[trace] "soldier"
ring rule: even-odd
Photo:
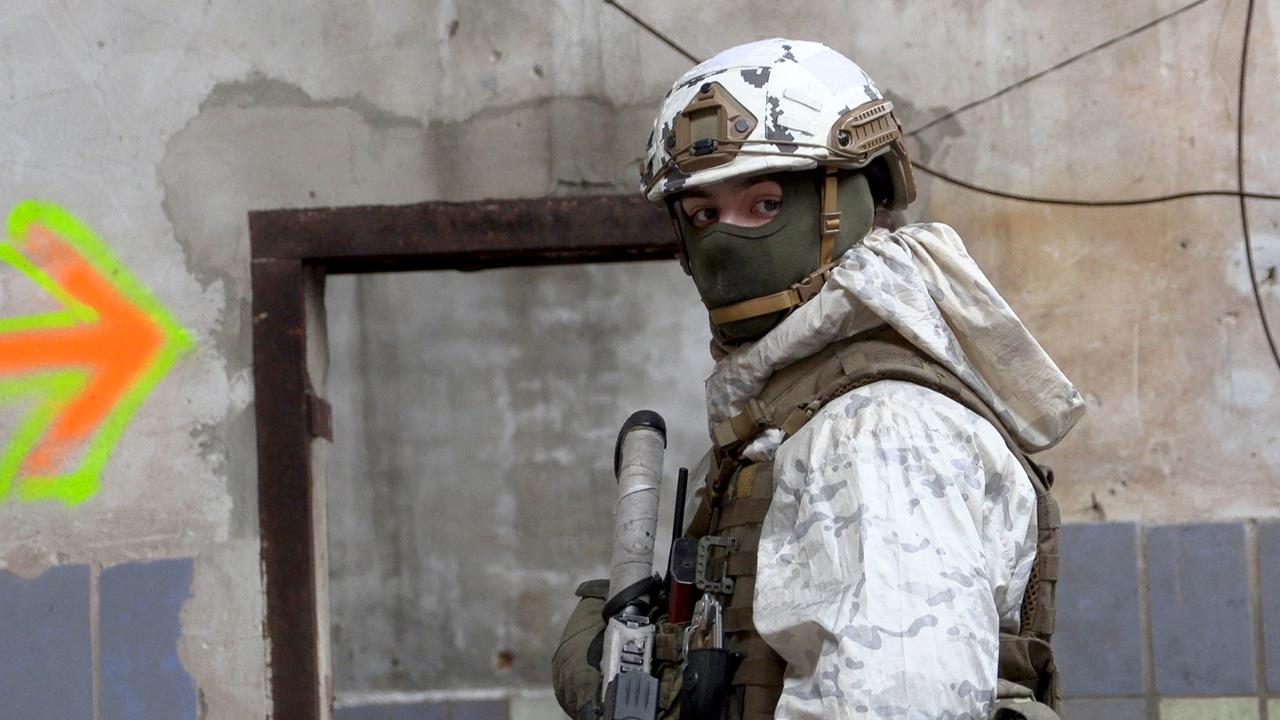
[[[970,258],[956,232],[942,223],[909,225],[894,231],[872,228],[876,207],[903,209],[914,197],[912,174],[893,107],[858,65],[822,44],[772,39],[728,49],[684,74],[665,97],[650,136],[641,178],[646,197],[670,210],[682,260],[709,312],[716,366],[705,386],[717,464],[690,533],[732,536],[740,548],[720,565],[737,585],[724,600],[728,645],[748,655],[735,680],[745,718],[989,718],[996,696],[998,655],[1003,676],[1056,705],[1056,677],[1048,651],[1056,561],[1056,508],[1046,491],[1051,479],[1024,456],[1059,442],[1084,411],[1083,400]]]
[[[725,646],[744,655],[716,720],[1054,718],[1059,683],[1049,647],[1057,566],[1058,509],[1048,491],[1053,476],[1026,456],[1058,443],[1084,412],[1083,400],[972,260],[954,229],[938,223],[909,225],[892,231],[872,227],[877,208],[903,209],[915,198],[911,170],[892,105],[857,64],[819,43],[772,39],[731,48],[692,69],[676,82],[658,109],[642,169],[643,192],[670,212],[684,266],[709,312],[715,367],[705,386],[714,462],[687,534],[730,552],[701,564],[699,582],[721,604]],[[597,718],[600,677],[588,660],[588,641],[600,632],[603,593],[600,581],[579,587],[580,602],[554,661],[557,697],[574,718]],[[680,644],[659,641],[663,717],[676,717]]]

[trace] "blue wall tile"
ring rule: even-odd
[[[449,720],[447,714],[447,703],[434,703],[425,702],[417,703],[386,705],[364,705],[337,709],[335,713],[335,720]]]
[[[1265,656],[1268,690],[1273,694],[1280,694],[1280,522],[1271,522],[1259,525],[1259,550],[1261,565],[1260,586],[1263,624],[1265,636]]]
[[[181,635],[180,611],[189,594],[193,563],[189,558],[141,563],[131,563],[104,569],[100,575],[101,720],[196,720],[197,705],[195,688],[178,655],[177,643]]]
[[[1063,675],[1063,694],[1069,696],[1142,695],[1144,691],[1137,554],[1137,527],[1132,523],[1067,524],[1061,531],[1061,569],[1057,595],[1057,625],[1053,640],[1056,661]]]
[[[24,720],[60,720],[92,718],[92,665],[89,599],[90,572],[87,565],[54,567],[31,581],[0,570],[0,718],[20,718]]]
[[[1064,700],[1061,716],[1069,720],[1146,720],[1147,715],[1145,698],[1078,698]]]
[[[1221,695],[1248,694],[1255,691],[1255,672],[1243,523],[1159,526],[1147,530],[1147,551],[1150,586],[1151,615],[1157,692],[1162,695]]]

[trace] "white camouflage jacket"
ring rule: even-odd
[[[993,426],[961,405],[927,388],[896,381],[879,381],[838,398],[780,446],[777,430],[763,433],[745,451],[754,460],[774,459],[775,490],[759,546],[753,617],[759,632],[789,664],[776,718],[877,718],[986,720],[994,694],[999,626],[1014,627],[1035,552],[1035,494],[1024,471]],[[757,342],[722,359],[706,382],[709,420],[714,424],[736,413],[763,388],[772,373],[839,340],[886,323],[953,372],[990,405],[1023,449],[1037,452],[1058,443],[1085,410],[1082,399],[968,255],[956,232],[943,224],[925,224],[872,232],[846,253],[821,292]]]

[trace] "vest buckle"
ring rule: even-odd
[[[713,579],[708,576],[708,566],[712,556],[712,549],[718,547],[724,550],[722,557],[726,557],[738,549],[738,539],[726,536],[714,536],[708,535],[699,539],[696,563],[695,586],[705,593],[732,594],[734,586],[734,580],[722,569],[719,578]]]

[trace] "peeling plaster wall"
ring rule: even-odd
[[[632,191],[637,158],[659,97],[688,63],[607,5],[589,0],[316,2],[9,0],[0,10],[0,198],[50,198],[83,217],[197,341],[145,401],[116,448],[96,495],[81,504],[0,504],[0,568],[27,578],[63,564],[113,565],[164,558],[194,558],[179,650],[207,718],[263,717],[267,703],[258,554],[246,211],[250,209]],[[329,304],[337,435],[330,475],[335,684],[341,693],[546,682],[547,627],[560,624],[572,580],[602,573],[608,550],[590,543],[606,534],[612,433],[631,408],[656,406],[673,426],[670,468],[694,461],[702,443],[700,379],[707,371],[705,320],[686,279],[669,264],[331,280]],[[1069,440],[1049,453],[1068,518],[1159,522],[1280,516],[1278,371],[1266,350],[1246,278],[1237,202],[1225,197],[1126,209],[1061,208],[997,200],[922,177],[920,198],[902,220],[939,219],[956,226],[983,267],[1090,401],[1090,412]],[[932,166],[985,185],[1037,195],[1110,198],[1235,185],[1235,90],[1244,0],[1212,0],[912,138],[911,152]],[[627,6],[699,54],[773,33],[819,39],[854,55],[898,103],[909,129],[1178,7],[1166,0],[1125,3],[889,2],[780,14],[774,2],[698,3],[632,0]],[[1246,138],[1249,187],[1280,191],[1272,160],[1280,95],[1272,91],[1280,60],[1274,28],[1280,1],[1256,8]],[[1280,261],[1280,206],[1255,202],[1249,206],[1265,303],[1280,316],[1273,266]],[[0,317],[47,311],[53,304],[9,266],[0,266]],[[0,442],[26,408],[0,405]],[[439,642],[470,652],[458,663],[440,663]]]

